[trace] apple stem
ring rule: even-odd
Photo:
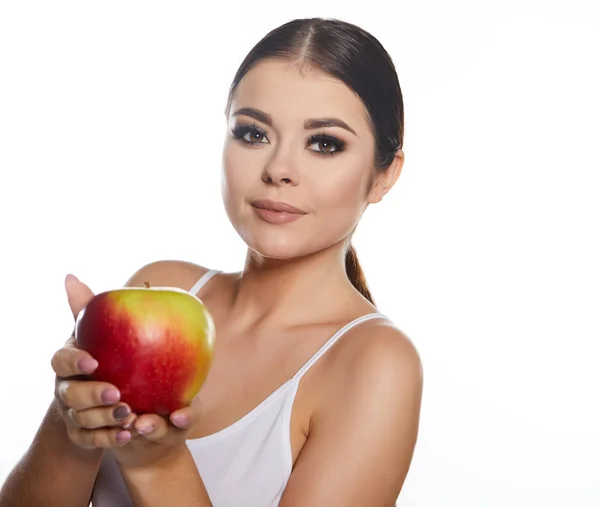
[[[144,281],[145,288],[150,288],[150,283],[148,281]]]

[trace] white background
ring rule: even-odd
[[[225,270],[239,270],[246,251],[222,209],[220,193],[220,155],[226,128],[223,111],[230,81],[245,54],[267,31],[295,17],[338,17],[371,31],[391,53],[399,73],[406,111],[405,166],[397,185],[382,203],[368,210],[354,241],[377,303],[415,343],[423,360],[425,379],[421,431],[412,466],[399,502],[400,507],[600,506],[600,441],[598,345],[600,337],[599,156],[600,80],[599,76],[600,20],[592,2],[388,1],[218,2],[208,8],[197,2],[36,2],[15,0],[0,2],[0,410],[0,483],[26,450],[51,399],[54,385],[49,359],[67,338],[73,325],[62,284],[66,273],[73,272],[97,292],[122,285],[139,266],[161,258],[183,259]]]

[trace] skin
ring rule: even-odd
[[[214,277],[200,295],[215,319],[217,335],[213,365],[202,389],[192,405],[163,418],[149,414],[114,420],[113,409],[126,404],[102,401],[102,392],[114,387],[73,377],[94,370],[93,357],[74,348],[71,340],[53,356],[52,365],[57,376],[56,397],[36,439],[39,482],[16,469],[0,496],[0,507],[6,498],[23,499],[5,492],[26,482],[32,491],[45,480],[43,460],[56,459],[78,476],[76,491],[63,495],[57,505],[86,506],[103,451],[114,453],[136,506],[211,504],[184,440],[209,435],[234,423],[290,378],[334,332],[352,319],[377,310],[351,286],[344,269],[344,249],[366,208],[382,199],[398,179],[405,157],[400,149],[388,171],[375,174],[373,168],[374,140],[363,104],[343,83],[297,62],[262,61],[245,76],[238,87],[228,119],[228,130],[245,123],[255,124],[265,134],[245,135],[257,144],[249,145],[228,133],[223,152],[223,200],[230,222],[249,248],[243,272]],[[420,357],[409,338],[389,322],[376,318],[353,328],[313,366],[301,380],[291,419],[291,443],[294,468],[280,503],[282,507],[306,506],[392,506],[399,494],[410,466],[418,432],[423,380]],[[141,287],[145,281],[189,289],[207,268],[178,261],[161,261],[142,267],[126,284]],[[307,212],[301,219],[288,224],[273,225],[260,221],[249,202],[266,198],[289,203]],[[65,288],[74,317],[93,295],[89,287],[69,276]],[[345,141],[345,149],[328,157],[317,152],[336,149],[320,142],[307,144],[307,138],[318,131]],[[336,126],[306,131],[304,119],[334,117],[342,119],[355,133]],[[234,114],[242,108],[251,108],[272,115],[271,125],[244,114]],[[52,444],[52,439],[64,442],[60,456]],[[35,463],[33,445],[23,462]]]

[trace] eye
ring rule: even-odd
[[[268,143],[268,139],[266,139],[266,133],[255,125],[238,125],[232,129],[232,133],[235,138],[245,143],[255,145],[253,144],[257,144]],[[264,138],[264,141],[260,140]]]
[[[308,142],[311,147],[316,145],[316,149],[311,150],[319,155],[328,156],[344,150],[346,143],[334,137],[327,135],[314,135],[310,137]]]

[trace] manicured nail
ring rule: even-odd
[[[134,414],[130,413],[130,416],[126,418],[121,429],[130,430],[133,428],[135,423],[138,417]]]
[[[91,373],[98,367],[98,363],[95,359],[85,357],[87,358],[80,359],[78,362],[78,367],[80,372],[85,374],[90,373]]]
[[[78,278],[72,274],[67,274],[65,280],[65,285],[67,286],[74,282],[78,281]]]
[[[130,413],[128,406],[124,405],[122,405],[113,410],[113,417],[118,421],[122,421],[126,419]]]
[[[151,425],[147,425],[149,426],[143,426],[137,430],[139,434],[145,435],[151,433],[154,429],[155,428]]]
[[[129,431],[119,431],[116,436],[116,439],[119,444],[123,444],[127,443],[131,439],[131,435]]]
[[[188,417],[180,414],[179,414],[172,416],[172,422],[176,425],[181,427],[182,426],[186,426],[188,425],[190,421]]]
[[[101,395],[102,402],[106,404],[111,404],[119,401],[120,397],[120,392],[116,389],[111,388],[104,390]]]

